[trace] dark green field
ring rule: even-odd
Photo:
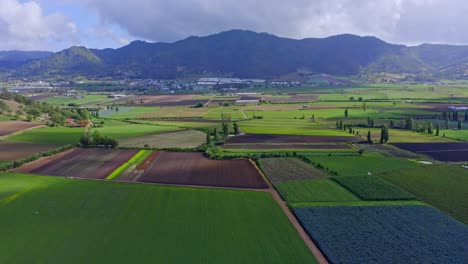
[[[100,182],[14,174],[0,174],[0,224],[2,228],[2,239],[0,243],[0,263],[183,263],[316,263],[314,258],[278,205],[273,201],[269,193],[260,192],[164,187],[149,185]]]
[[[460,165],[432,165],[404,170],[385,173],[381,174],[383,178],[411,192],[426,202],[451,215],[464,223],[468,224],[468,173],[468,169],[464,168]]]

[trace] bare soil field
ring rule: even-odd
[[[468,143],[461,143],[456,142],[452,143],[393,143],[392,145],[405,150],[410,151],[428,156],[436,160],[450,162],[459,162],[468,161]]]
[[[56,160],[59,160],[64,158],[75,151],[75,149],[71,149],[51,156],[41,158],[32,162],[25,164],[20,167],[13,170],[15,172],[25,173],[29,173],[34,170],[52,162]]]
[[[351,149],[350,145],[344,144],[227,144],[222,146],[222,148],[227,149],[257,149],[261,150],[270,149],[336,149]]]
[[[196,130],[188,130],[182,131],[168,133],[164,133],[155,135],[151,135],[140,137],[133,138],[123,139],[119,141],[119,146],[126,147],[136,147],[143,148],[146,144],[151,148],[195,148],[205,143],[206,139],[206,134],[200,131]]]
[[[22,159],[30,156],[36,153],[45,152],[49,150],[54,149],[59,147],[59,145],[44,144],[26,143],[10,142],[6,142],[0,141],[0,161],[12,161]]]
[[[356,146],[360,148],[360,149],[364,149],[367,152],[377,152],[381,154],[386,157],[406,158],[411,159],[417,159],[421,156],[413,152],[408,151],[392,146],[385,145],[379,144],[357,144]]]
[[[355,142],[363,140],[359,137],[337,136],[315,136],[293,135],[284,135],[262,134],[247,134],[228,138],[226,142],[230,144],[235,144],[258,143],[340,143]]]
[[[24,130],[43,125],[39,123],[28,122],[22,121],[3,121],[5,122],[0,122],[0,136],[4,136],[13,133]]]
[[[52,161],[41,166],[28,171],[20,170],[22,172],[45,175],[71,177],[97,179],[103,179],[124,163],[134,156],[138,152],[135,150],[125,150],[103,149],[76,149],[73,151],[68,153],[59,159],[52,160]]]
[[[163,152],[150,166],[138,180],[144,182],[180,185],[212,186],[217,187],[245,188],[264,189],[268,188],[260,174],[250,161],[244,159],[228,160],[212,160],[204,157],[202,153],[186,152]]]

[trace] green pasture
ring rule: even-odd
[[[287,204],[291,207],[310,207],[337,206],[396,206],[419,205],[428,205],[425,203],[420,201],[412,200],[396,200],[394,201],[353,201],[331,202],[303,202],[293,203]]]
[[[33,143],[56,144],[77,144],[82,136],[84,135],[84,128],[78,128],[56,127],[42,127],[30,130],[29,130],[15,134],[6,138],[6,141],[17,142],[29,142]]]
[[[198,263],[316,263],[311,253],[281,209],[267,192],[260,192],[177,187],[80,180],[6,173],[0,175],[0,225],[4,227],[0,244],[0,263]]]
[[[441,164],[439,165],[429,165],[411,168],[395,171],[383,173],[379,173],[384,179],[403,188],[419,197],[424,201],[453,216],[468,225],[468,169],[464,168],[460,165],[455,165]]]
[[[111,138],[118,139],[128,138],[155,134],[180,130],[181,129],[176,127],[170,126],[165,126],[142,124],[136,124],[118,121],[110,120],[106,120],[103,128],[93,128],[90,130],[91,136],[94,131],[99,131],[102,135],[107,136]]]
[[[99,115],[101,118],[122,119],[131,119],[150,112],[155,111],[159,108],[156,107],[119,107],[119,111],[115,111],[115,109],[111,109],[103,110],[99,111]]]
[[[466,123],[465,126],[466,128],[463,130],[442,130],[440,131],[440,135],[444,136],[444,133],[447,138],[463,141],[468,141],[468,126]]]
[[[90,95],[85,95],[85,97],[84,98],[76,99],[72,97],[49,97],[39,101],[44,102],[46,102],[53,105],[60,106],[66,106],[71,103],[73,103],[81,106],[86,105],[91,105],[102,104],[110,101],[114,99],[108,98],[107,95],[98,95],[92,94]]]

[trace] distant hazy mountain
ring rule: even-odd
[[[463,78],[468,71],[468,46],[436,45],[424,45],[413,47],[390,44],[374,37],[361,37],[353,35],[340,35],[321,39],[313,38],[298,40],[278,37],[270,34],[238,30],[233,30],[205,37],[192,37],[172,43],[150,43],[137,41],[118,49],[93,50],[82,47],[73,47],[42,59],[30,62],[11,72],[15,76],[73,76],[82,75],[91,77],[172,78],[195,75],[219,75],[250,78],[275,78],[294,73],[304,73],[308,74],[323,73],[335,75],[350,75],[386,72],[391,73],[409,73],[440,77]]]
[[[3,68],[14,68],[25,64],[33,60],[46,58],[47,57],[53,54],[53,52],[43,51],[0,51],[0,69]]]

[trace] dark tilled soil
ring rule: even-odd
[[[244,159],[228,160],[212,160],[204,157],[202,153],[184,152],[163,152],[150,166],[139,179],[139,181],[165,184],[184,185],[211,186],[218,187],[243,188],[264,189],[269,188],[255,167],[249,161]]]
[[[428,156],[436,160],[450,162],[459,162],[468,161],[468,143],[452,142],[454,143],[393,143],[392,145],[405,150],[410,151]]]
[[[315,136],[293,135],[283,135],[261,134],[246,134],[242,135],[228,138],[226,142],[231,144],[254,143],[336,143],[357,142],[363,140],[358,137],[336,136]]]
[[[42,124],[30,122],[20,121],[3,121],[5,122],[0,122],[0,136],[3,136],[8,135],[12,133],[35,127],[42,125]]]
[[[59,145],[41,144],[30,143],[10,142],[6,142],[0,141],[0,161],[12,161],[21,159],[26,158],[40,152],[45,152],[49,150],[54,149],[59,147]]]
[[[104,179],[117,168],[127,161],[138,152],[135,150],[124,150],[102,149],[77,149],[58,159],[54,160],[39,167],[32,169],[29,173],[39,174],[43,175],[60,176],[96,179]]]

